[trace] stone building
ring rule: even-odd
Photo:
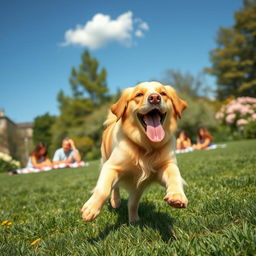
[[[31,148],[33,132],[33,124],[32,122],[22,123],[14,123],[10,118],[6,116],[4,110],[0,110],[0,152],[6,153],[12,156],[17,158],[26,159],[28,156],[30,148]]]

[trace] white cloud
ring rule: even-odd
[[[139,27],[144,30],[149,30],[149,27],[147,23],[145,22],[141,22],[143,23],[139,24]]]
[[[144,35],[143,30],[149,30],[149,25],[141,19],[140,18],[136,18],[134,21],[134,22],[137,26],[138,28],[135,32],[135,34],[136,36],[141,38],[145,36]]]
[[[140,30],[136,30],[135,35],[138,37],[143,37],[144,35],[142,31]]]
[[[138,37],[144,37],[142,30],[149,30],[148,24],[140,19],[133,19],[133,13],[130,11],[127,12],[122,14],[115,19],[113,19],[108,15],[101,14],[99,13],[93,16],[92,20],[88,21],[84,26],[79,25],[74,29],[70,29],[65,32],[65,42],[61,44],[62,46],[73,45],[78,45],[87,47],[91,49],[97,49],[102,47],[112,41],[116,41],[126,46],[130,46],[133,41],[133,32],[135,27],[137,27],[135,34]]]

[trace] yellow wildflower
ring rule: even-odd
[[[1,224],[1,225],[5,226],[3,225],[8,226],[12,225],[12,222],[10,222],[7,220],[3,221]]]
[[[41,240],[41,238],[39,238],[35,240],[30,244],[33,245],[37,245]]]

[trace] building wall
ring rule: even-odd
[[[28,159],[28,155],[31,149],[32,144],[33,128],[32,130],[33,124],[34,123],[21,123],[17,124],[15,123],[6,116],[5,116],[3,111],[0,108],[0,151],[21,159],[22,160]]]
[[[33,133],[33,123],[19,123],[17,124],[19,133],[22,138],[22,142],[24,146],[24,149],[21,156],[22,160],[25,166],[28,159],[29,155],[33,148],[33,143],[32,139]]]
[[[7,125],[7,120],[3,117],[0,116],[0,152],[7,153],[7,154],[11,153],[9,151],[8,145],[6,143],[5,133]]]
[[[0,143],[0,151],[5,153],[10,154],[12,153],[15,141],[14,140],[15,135],[17,132],[17,127],[15,123],[11,121],[8,117],[2,116],[0,116],[0,134],[1,138]]]

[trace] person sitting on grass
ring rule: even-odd
[[[80,153],[79,152],[76,148],[75,144],[73,140],[68,138],[65,138],[62,142],[62,148],[57,149],[54,155],[53,159],[53,163],[54,165],[63,164],[75,163],[74,162],[80,163],[81,159]]]
[[[191,147],[191,141],[189,137],[187,135],[185,131],[180,131],[177,138],[176,143],[176,149],[179,150],[183,150],[187,149]]]
[[[34,168],[51,167],[52,165],[51,160],[48,158],[47,153],[47,147],[45,143],[41,142],[39,142],[35,147],[33,151],[32,151],[28,160],[26,168]]]
[[[205,128],[199,128],[197,134],[197,144],[195,144],[192,146],[195,150],[208,149],[213,145],[213,138],[209,131]]]

